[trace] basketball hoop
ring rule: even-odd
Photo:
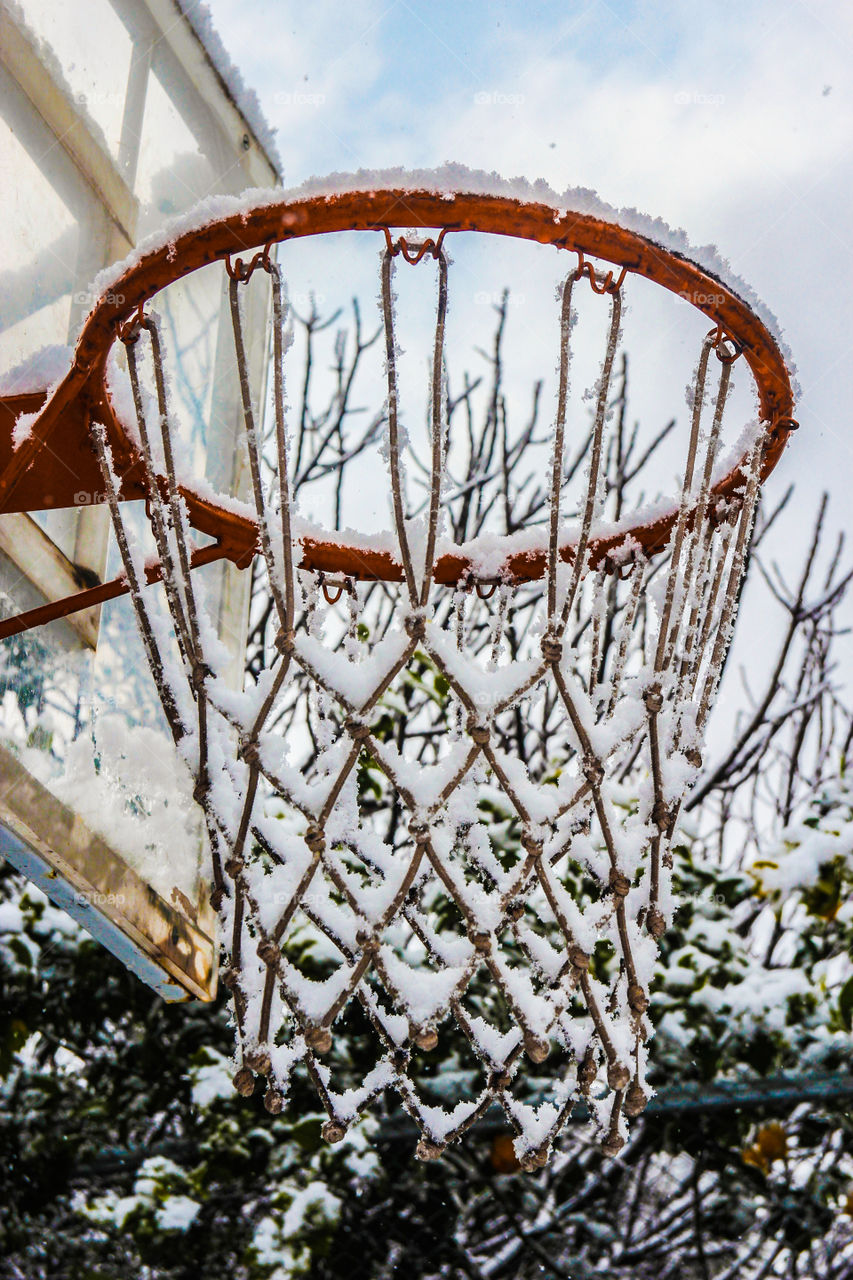
[[[282,1111],[293,1071],[306,1071],[328,1116],[323,1135],[332,1143],[385,1091],[395,1092],[420,1129],[419,1158],[436,1158],[495,1102],[506,1112],[524,1168],[540,1168],[579,1095],[593,1099],[606,1153],[619,1152],[627,1122],[645,1107],[649,990],[657,946],[671,916],[670,847],[683,798],[700,767],[702,737],[731,635],[759,488],[795,428],[790,381],[779,347],[761,320],[730,288],[687,259],[620,225],[512,197],[399,188],[271,201],[184,232],[139,258],[99,301],[83,327],[71,371],[36,412],[28,434],[0,471],[0,511],[65,505],[67,483],[47,443],[58,436],[91,444],[92,489],[105,493],[124,569],[121,579],[0,624],[5,635],[129,591],[161,703],[178,750],[191,769],[210,841],[214,903],[221,914],[241,1057],[234,1086],[249,1095],[263,1076],[268,1111]],[[440,535],[446,456],[444,368],[450,237],[464,231],[534,240],[567,256],[559,310],[559,368],[547,527],[537,545],[451,546]],[[387,463],[394,536],[391,545],[304,529],[292,507],[283,375],[287,300],[274,245],[347,230],[377,237],[387,388]],[[602,528],[600,488],[625,280],[638,275],[693,303],[710,321],[696,369],[680,496],[668,507]],[[149,301],[175,281],[219,259],[225,266],[254,511],[216,501],[177,466],[166,376],[167,345]],[[277,622],[276,662],[258,691],[229,697],[217,675],[217,654],[193,569],[218,558],[244,566],[260,555]],[[393,277],[395,271],[433,272],[438,297],[431,355],[427,499],[418,530],[406,511]],[[573,309],[579,290],[591,290],[606,311],[605,342],[593,405],[587,476],[577,529],[567,530],[563,504]],[[243,329],[240,292],[263,276],[271,290],[275,485],[269,493]],[[508,722],[543,697],[564,723],[565,751],[553,778],[531,778],[513,751]],[[308,779],[294,769],[276,718],[295,680],[311,692],[323,730]],[[734,464],[720,471],[721,431],[734,361],[750,368],[761,420]],[[360,591],[376,580],[395,585],[393,622],[380,637],[359,637]],[[335,1027],[348,1018],[376,1054],[357,1084],[335,1061]],[[439,1105],[429,1091],[430,1059],[443,1051],[466,1078],[454,1105]],[[514,649],[506,641],[514,591],[530,591],[537,623]],[[144,497],[157,556],[145,562],[122,505]],[[120,411],[112,392],[110,353],[125,350],[134,413]],[[299,965],[294,947],[301,929],[323,941],[323,974]],[[150,583],[162,581],[176,652],[153,610]],[[407,732],[436,742],[428,768],[406,755]],[[431,677],[408,702],[399,691],[415,669]],[[603,627],[613,627],[612,660],[602,664]],[[644,781],[629,798],[622,786],[630,771]],[[465,639],[474,625],[485,638],[475,653]]]

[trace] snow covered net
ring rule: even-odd
[[[433,1159],[496,1102],[518,1135],[518,1155],[530,1170],[542,1164],[579,1094],[591,1100],[607,1153],[621,1149],[627,1120],[645,1107],[649,990],[658,942],[671,916],[670,847],[681,804],[700,765],[702,735],[730,638],[758,488],[762,440],[748,450],[741,484],[725,502],[713,496],[734,348],[715,330],[703,341],[691,393],[690,430],[669,541],[652,555],[618,523],[603,524],[609,466],[622,455],[611,395],[622,314],[622,282],[581,261],[561,284],[558,382],[546,525],[525,541],[486,537],[460,551],[447,537],[444,513],[451,499],[444,344],[450,268],[441,237],[412,245],[387,233],[379,271],[386,383],[383,458],[394,529],[369,542],[394,568],[382,585],[355,543],[338,535],[344,570],[334,575],[306,568],[306,547],[318,534],[294,509],[284,379],[288,310],[281,269],[267,252],[229,268],[229,294],[261,561],[276,625],[275,658],[251,689],[236,694],[221,675],[226,661],[191,563],[196,544],[187,516],[160,329],[153,315],[124,328],[137,441],[149,478],[151,528],[163,574],[166,618],[145,583],[144,553],[122,511],[105,430],[94,430],[114,525],[151,671],[177,747],[193,776],[210,843],[214,903],[221,913],[228,962],[221,978],[233,995],[240,1061],[234,1086],[247,1095],[266,1076],[266,1108],[281,1111],[295,1070],[307,1072],[328,1115],[324,1136],[336,1142],[360,1113],[395,1092],[422,1132],[417,1155]],[[394,270],[430,270],[435,271],[438,301],[430,364],[425,502],[412,513],[406,481],[407,438],[400,420]],[[589,437],[580,459],[569,459],[567,416],[575,292],[590,287],[607,314]],[[272,290],[273,436],[266,450],[248,374],[240,292],[264,272]],[[567,481],[585,465],[582,499],[571,527],[563,506]]]

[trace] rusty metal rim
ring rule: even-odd
[[[439,228],[442,233],[472,231],[525,239],[577,252],[580,271],[587,254],[650,280],[692,304],[738,347],[755,378],[766,443],[762,464],[762,481],[776,465],[791,431],[795,429],[792,388],[785,361],[771,333],[750,307],[720,280],[691,261],[636,232],[585,214],[497,195],[458,193],[452,198],[432,191],[399,189],[358,191],[269,203],[186,232],[149,253],[111,284],[86,320],[77,343],[73,366],[42,408],[28,439],[17,449],[0,478],[0,512],[6,508],[13,491],[71,407],[84,408],[80,421],[107,417],[110,437],[119,453],[132,460],[134,447],[112,411],[105,385],[106,359],[120,327],[159,291],[205,265],[293,239],[348,230],[385,231],[392,226]],[[253,520],[214,506],[188,488],[184,492],[194,524],[220,539],[221,555],[244,565],[257,546],[257,531]],[[318,540],[304,545],[303,567],[361,578],[399,579],[400,567],[392,557]],[[599,563],[620,544],[632,539],[651,553],[664,546],[675,517],[674,512],[590,545],[591,564]],[[539,578],[545,570],[544,555],[511,556],[506,566],[507,576],[518,581]],[[472,568],[461,554],[442,556],[436,567],[436,582],[458,583]],[[711,506],[734,495],[742,486],[744,457],[715,485]],[[562,551],[564,559],[571,559],[570,546]]]

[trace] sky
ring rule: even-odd
[[[853,460],[847,420],[852,388],[850,366],[853,161],[853,84],[848,71],[853,55],[853,9],[843,3],[744,3],[733,9],[686,3],[506,3],[496,0],[420,3],[404,0],[363,0],[358,6],[323,0],[307,5],[277,0],[210,0],[212,15],[226,46],[277,131],[286,185],[342,169],[436,166],[450,160],[514,177],[545,178],[558,192],[569,186],[589,186],[615,206],[634,206],[685,230],[694,244],[714,243],[777,316],[796,363],[801,392],[796,412],[803,427],[777,473],[776,487],[797,478],[804,506],[813,506],[824,486],[833,491],[833,522],[844,521]]]
[[[276,0],[210,0],[211,13],[227,47],[277,133],[286,186],[343,169],[435,166],[451,160],[511,177],[543,178],[559,192],[570,186],[590,187],[614,206],[632,206],[685,230],[692,244],[714,244],[775,315],[793,356],[800,390],[795,412],[801,425],[771,481],[770,499],[796,481],[796,496],[778,529],[775,550],[790,578],[801,559],[822,491],[831,493],[827,528],[835,535],[850,523],[853,464],[850,429],[853,236],[853,7],[838,0],[739,4],[736,8],[658,0],[654,3],[595,0],[525,4],[490,0],[364,0],[356,5],[320,0],[308,5]],[[776,650],[780,616],[759,604],[753,607],[742,659]]]

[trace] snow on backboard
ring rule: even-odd
[[[164,222],[210,192],[231,193],[277,182],[277,163],[256,104],[225,57],[215,32],[190,23],[176,0],[91,0],[84,25],[72,9],[41,0],[0,0],[0,165],[9,195],[0,236],[0,373],[4,392],[42,392],[67,369],[76,335],[95,298],[90,281]],[[211,997],[215,986],[215,937],[200,830],[147,675],[128,603],[121,599],[1,644],[0,673],[0,850],[166,998]],[[14,614],[116,575],[117,561],[103,496],[80,485],[73,508],[0,516],[0,610]],[[167,331],[181,333],[174,389],[187,446],[214,487],[243,491],[242,459],[234,446],[237,401],[217,394],[222,362],[229,357],[220,334],[223,286],[201,275],[172,294],[162,317]],[[238,572],[212,565],[205,583],[217,606],[218,628],[232,655],[230,679],[240,682],[247,588]],[[14,422],[0,421],[0,461],[9,455]],[[250,352],[257,385],[263,385],[263,349]]]

